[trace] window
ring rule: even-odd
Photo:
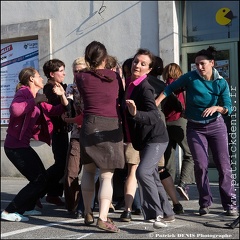
[[[212,40],[216,40],[230,38],[239,38],[239,1],[184,1],[182,6],[183,20],[183,43],[195,42]]]

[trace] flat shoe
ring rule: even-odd
[[[173,204],[173,210],[175,214],[183,214],[184,212],[183,206],[179,203],[177,204]]]
[[[29,218],[22,215],[16,212],[14,213],[7,213],[3,211],[1,214],[1,219],[14,222],[14,221],[17,222],[25,222],[29,221]]]
[[[123,212],[120,217],[121,221],[126,222],[130,222],[132,219],[131,215],[131,211],[123,211]]]
[[[107,218],[107,221],[104,221],[100,218],[98,218],[97,225],[97,227],[103,230],[110,232],[116,233],[120,232],[120,230],[114,223],[110,218]]]
[[[163,218],[158,218],[157,216],[157,218],[153,224],[153,228],[157,229],[162,228],[168,227],[167,226],[167,225]]]
[[[200,216],[204,215],[209,214],[209,208],[207,207],[205,208],[200,208],[199,210],[199,214]]]
[[[86,215],[85,213],[84,220],[85,225],[90,225],[94,223],[94,218],[92,213],[87,213]]]
[[[181,197],[182,198],[188,201],[189,201],[189,196],[187,192],[187,187],[179,185],[179,186],[176,187],[177,192],[178,192]]]
[[[235,209],[228,209],[226,212],[226,216],[238,216],[238,211]]]

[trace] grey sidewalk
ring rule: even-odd
[[[189,191],[190,201],[179,200],[184,207],[185,213],[181,215],[176,215],[176,221],[168,225],[168,227],[154,230],[151,223],[144,222],[142,216],[133,215],[133,221],[126,223],[119,220],[122,209],[109,214],[116,224],[121,229],[120,233],[107,233],[97,228],[94,224],[90,226],[85,226],[83,219],[75,219],[68,215],[66,211],[63,207],[59,207],[46,203],[45,199],[42,199],[43,206],[42,215],[38,216],[30,217],[29,222],[13,222],[1,221],[1,239],[174,239],[172,238],[181,239],[239,239],[239,226],[233,229],[229,228],[228,224],[232,223],[237,217],[228,217],[224,215],[220,202],[218,188],[217,184],[211,184],[211,188],[213,196],[214,204],[212,205],[210,214],[206,216],[198,216],[198,193],[195,185],[189,185]],[[1,178],[1,209],[2,211],[14,196],[27,182],[24,178]],[[97,220],[98,212],[94,212],[95,219]],[[237,186],[237,196],[239,196],[239,189]],[[238,202],[239,205],[239,197]]]

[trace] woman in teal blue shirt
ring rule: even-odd
[[[194,168],[196,181],[199,194],[199,206],[200,204],[199,214],[204,215],[209,213],[209,208],[212,203],[212,196],[209,184],[208,171],[209,156],[208,155],[208,147],[211,149],[214,162],[219,174],[219,188],[222,205],[228,216],[233,216],[237,215],[236,193],[233,186],[231,185],[232,175],[228,146],[228,135],[226,125],[222,115],[230,115],[232,111],[232,106],[229,87],[227,82],[218,72],[214,67],[214,54],[215,49],[211,46],[207,50],[203,49],[196,54],[195,61],[197,69],[184,74],[171,84],[166,87],[156,100],[158,106],[162,100],[178,89],[184,87],[186,92],[186,104],[185,115],[187,119],[187,139],[195,164]]]

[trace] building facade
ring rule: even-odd
[[[58,58],[66,63],[66,83],[72,83],[73,78],[71,66],[74,59],[84,55],[85,48],[91,41],[96,40],[104,43],[110,55],[116,56],[120,64],[134,55],[138,48],[146,48],[162,58],[165,65],[172,62],[178,63],[185,73],[194,67],[194,61],[193,57],[196,52],[209,46],[215,46],[218,52],[217,59],[218,68],[228,81],[231,91],[233,103],[233,115],[226,121],[229,131],[229,144],[233,169],[236,167],[236,179],[239,163],[239,57],[239,1],[233,1],[101,1],[1,1],[1,79],[9,77],[8,71],[13,70],[16,57],[12,62],[7,58],[11,58],[8,47],[12,44],[23,43],[26,48],[32,44],[26,44],[27,41],[36,41],[38,49],[34,51],[36,60],[34,64],[42,76],[44,76],[42,69],[44,62],[52,58]],[[1,176],[14,176],[18,174],[7,159],[3,150],[3,144],[6,133],[7,124],[1,121]],[[47,168],[54,161],[50,146],[39,142],[31,141]],[[212,173],[210,177],[214,182],[217,178],[214,164],[210,163]],[[4,89],[5,85],[1,85],[1,106],[5,94]],[[9,102],[5,102],[5,111]],[[22,59],[19,52],[20,61]]]

